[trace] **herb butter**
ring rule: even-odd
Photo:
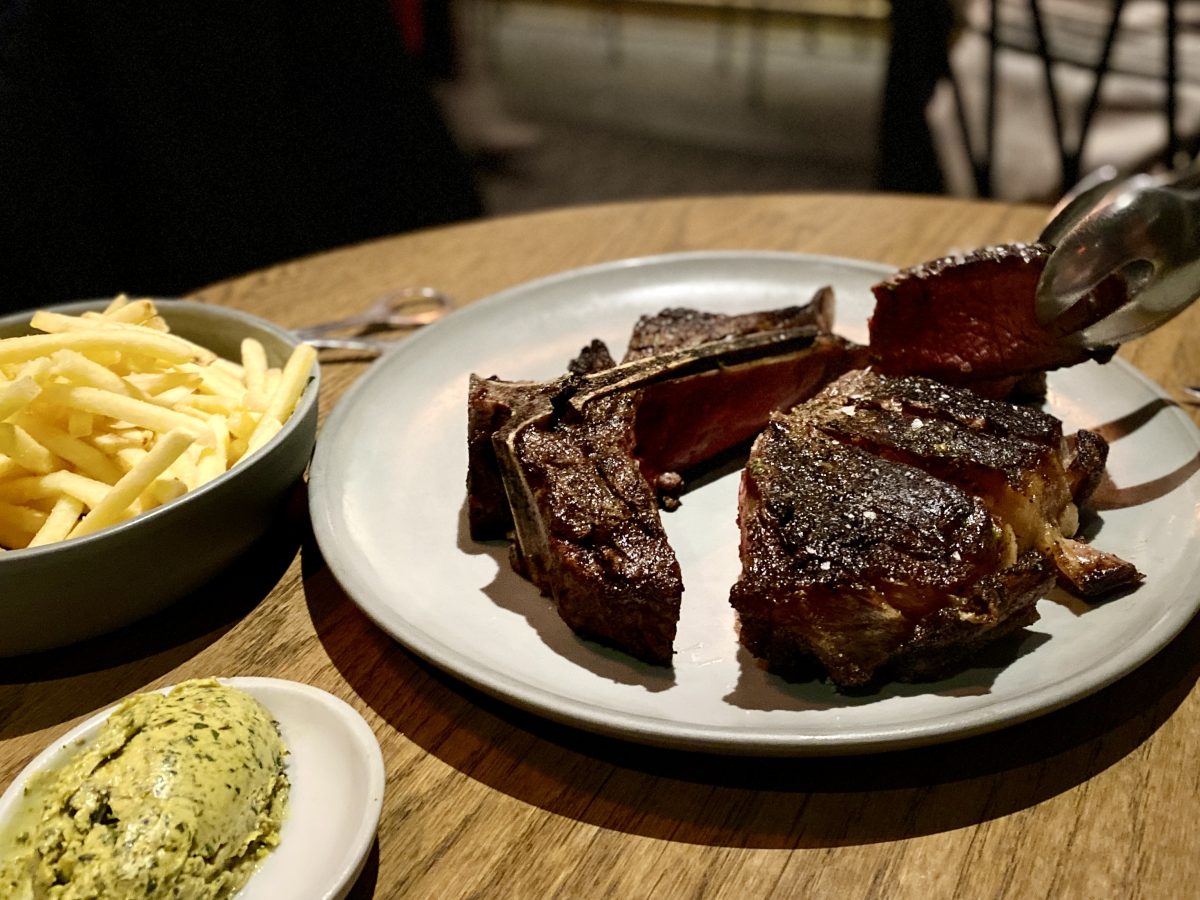
[[[149,693],[128,698],[112,713],[95,738],[59,769],[37,775],[26,790],[26,814],[10,828],[4,861],[0,865],[0,896],[17,900],[58,900],[170,898],[216,900],[234,895],[278,840],[290,790],[285,768],[286,751],[277,726],[265,708],[249,695],[211,679],[183,682],[167,694]]]

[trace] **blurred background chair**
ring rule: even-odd
[[[945,182],[950,192],[1019,200],[1054,200],[1088,171],[1108,162],[1127,172],[1174,165],[1195,155],[1200,131],[1200,3],[1177,0],[959,0],[958,27],[949,46],[948,69],[929,105],[929,118]]]

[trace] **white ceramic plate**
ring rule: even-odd
[[[336,900],[346,895],[361,872],[376,831],[381,810],[385,780],[382,754],[371,728],[346,702],[307,684],[269,678],[245,677],[219,680],[252,695],[266,707],[279,724],[289,755],[287,767],[290,783],[289,808],[277,846],[236,896],[236,900],[273,900],[284,897],[310,897],[316,900]],[[115,706],[92,716],[37,756],[0,797],[0,823],[7,822],[19,807],[25,782],[32,774],[60,765],[75,749],[75,742],[92,738]]]
[[[420,655],[477,687],[545,716],[608,734],[658,744],[727,752],[789,754],[857,752],[928,743],[995,729],[1062,706],[1105,686],[1152,656],[1186,624],[1198,607],[1200,474],[1148,504],[1105,513],[1095,542],[1135,563],[1146,575],[1146,584],[1130,596],[1088,608],[1058,596],[1040,602],[1041,619],[1005,660],[987,653],[976,668],[927,686],[892,685],[868,696],[843,696],[824,683],[789,684],[762,671],[738,645],[727,592],[738,575],[735,472],[686,495],[681,510],[663,517],[681,564],[685,589],[673,670],[644,665],[574,636],[534,588],[509,570],[506,547],[472,543],[465,522],[466,391],[469,372],[512,378],[554,378],[587,340],[603,337],[618,358],[637,315],[676,305],[733,313],[803,302],[824,283],[836,287],[840,333],[865,342],[871,286],[890,270],[858,261],[768,253],[701,253],[637,259],[567,273],[501,292],[430,327],[375,364],[337,406],[319,438],[309,485],[315,533],[331,569],[351,596],[381,627]],[[1080,365],[1050,378],[1049,408],[1072,428],[1105,424],[1158,400],[1160,391],[1127,365]],[[1194,463],[1200,450],[1198,430],[1179,410],[1167,406],[1112,446],[1109,471],[1119,487],[1149,481]]]

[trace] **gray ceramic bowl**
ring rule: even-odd
[[[209,483],[147,513],[91,535],[41,547],[0,553],[0,656],[13,656],[62,646],[111,631],[160,610],[212,578],[265,533],[281,512],[282,503],[307,466],[315,443],[319,373],[315,370],[294,412],[279,433],[259,451]],[[155,300],[172,331],[231,359],[239,359],[241,339],[255,336],[265,348],[270,365],[282,365],[299,339],[264,320],[237,311],[188,301]],[[0,318],[0,338],[29,333],[29,312]],[[86,301],[53,307],[54,311],[74,314],[104,307],[108,301]]]

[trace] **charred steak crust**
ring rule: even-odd
[[[527,574],[542,591],[552,596],[564,621],[577,633],[614,645],[639,658],[662,663],[670,661],[683,586],[680,571],[659,519],[653,490],[643,478],[633,454],[633,419],[640,393],[633,390],[603,396],[577,410],[567,407],[551,428],[528,428],[516,434],[514,446],[533,502],[539,510],[554,512],[545,518],[545,533],[525,534],[526,540],[516,545],[526,561]]]
[[[598,339],[594,339],[582,349],[579,354],[568,365],[568,372],[574,374],[589,374],[613,367],[617,364],[605,343]]]
[[[1093,431],[1081,430],[1067,440],[1067,475],[1076,504],[1082,506],[1093,494],[1100,484],[1104,474],[1109,448],[1103,437]]]
[[[993,396],[1005,396],[1026,376],[1092,359],[1107,361],[1115,348],[1091,351],[1064,336],[1122,306],[1128,296],[1125,282],[1116,276],[1105,280],[1079,305],[1052,327],[1040,325],[1033,310],[1037,284],[1052,247],[1041,244],[1010,244],[976,250],[965,255],[940,258],[901,271],[873,287],[877,305],[869,322],[871,356],[874,367],[888,375],[922,374],[950,384],[971,385]]]
[[[1037,619],[1035,602],[1054,582],[1057,569],[1070,583],[1105,591],[1140,577],[1128,563],[1070,540],[1078,521],[1074,500],[1086,497],[1097,466],[1103,467],[1102,438],[1085,431],[1064,442],[1059,421],[1037,410],[1016,407],[920,378],[888,378],[868,370],[845,375],[805,404],[773,420],[755,444],[743,476],[739,507],[743,571],[731,594],[744,646],[785,676],[817,661],[841,687],[867,684],[881,673],[903,679],[941,677],[988,643]]]
[[[887,460],[824,433],[803,408],[775,417],[756,442],[744,474],[739,507],[743,570],[730,595],[738,614],[742,643],[773,670],[789,678],[818,662],[839,686],[865,685],[887,666],[899,677],[938,667],[931,661],[921,662],[922,651],[936,645],[936,659],[952,664],[980,643],[1012,628],[1011,619],[1029,622],[1037,596],[1053,583],[1052,568],[1036,553],[1006,580],[1005,539],[982,503],[957,487],[908,465]],[[1016,589],[1000,596],[1010,581]]]
[[[494,377],[484,378],[471,374],[468,387],[468,466],[467,477],[468,523],[472,539],[478,541],[505,539],[513,527],[511,511],[493,445],[492,437],[514,417],[540,407],[557,389],[557,385],[533,382],[506,382]]]
[[[827,333],[832,329],[834,302],[832,290],[827,287],[819,290],[810,303],[803,305],[736,315],[719,314],[684,308],[668,308],[655,315],[641,316],[635,325],[623,361],[628,361],[714,341],[771,331],[777,331],[810,326]]]

